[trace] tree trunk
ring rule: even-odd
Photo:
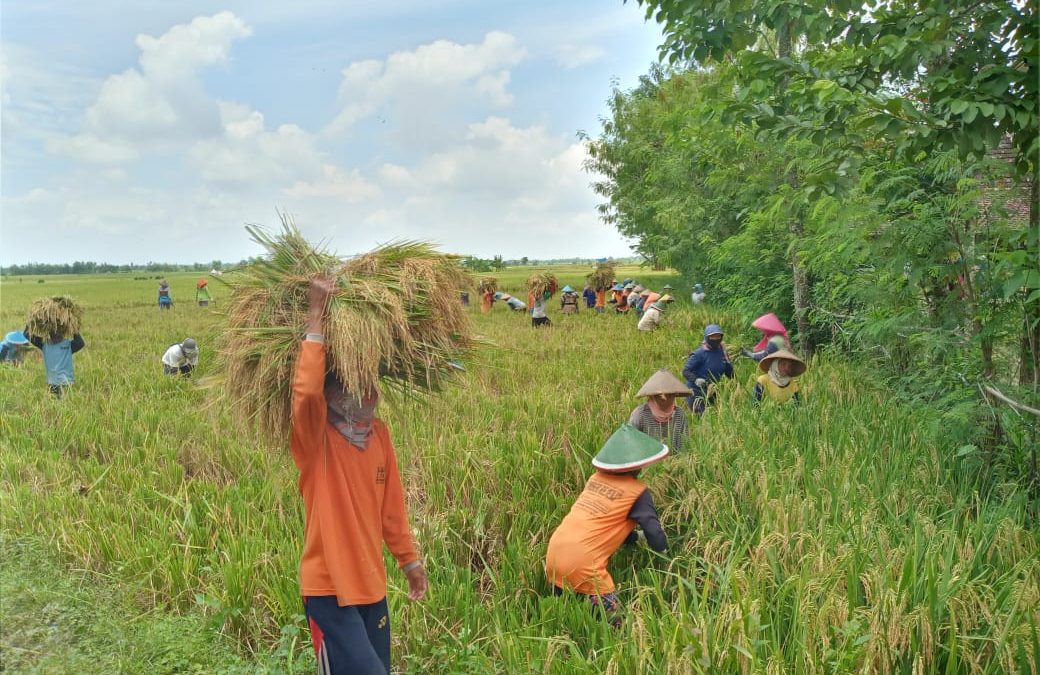
[[[808,313],[811,285],[808,275],[795,245],[792,249],[790,263],[791,261],[793,288],[793,301],[796,327],[798,335],[798,346],[804,358],[811,358],[814,348],[809,326]],[[777,30],[777,53],[779,58],[787,58],[791,55],[792,39],[790,23],[786,23]],[[802,223],[796,217],[789,222],[789,229],[796,244],[803,237]],[[791,187],[797,187],[797,175],[790,168],[785,175],[785,180]],[[778,90],[781,95],[785,92],[787,82],[782,82]]]
[[[1023,326],[1023,331],[1020,344],[1020,367],[1019,378],[1020,384],[1036,386],[1040,385],[1040,300],[1034,300],[1025,307]],[[1029,225],[1032,237],[1040,235],[1040,216],[1038,203],[1040,182],[1033,176],[1030,192],[1030,209]],[[1038,263],[1036,267],[1040,268],[1040,240],[1037,244],[1038,254]]]

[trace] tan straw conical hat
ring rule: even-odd
[[[764,357],[759,363],[759,367],[762,372],[768,372],[773,360],[784,359],[794,362],[790,376],[795,377],[802,375],[805,371],[807,367],[803,360],[793,353],[785,349],[781,349]]]
[[[637,393],[637,397],[647,397],[655,395],[663,395],[688,396],[693,392],[681,381],[665,369],[660,369],[650,377]]]

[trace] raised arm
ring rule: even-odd
[[[327,407],[324,394],[324,384],[326,369],[326,356],[323,332],[323,317],[334,283],[330,278],[314,278],[309,289],[309,308],[306,326],[306,336],[301,346],[293,381],[293,401],[292,406],[293,418],[290,445],[294,459],[300,469],[324,446],[324,436],[327,417]]]

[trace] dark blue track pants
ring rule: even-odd
[[[390,671],[390,650],[391,638],[387,599],[372,604],[339,606],[335,596],[309,596],[303,598],[305,610],[318,663],[318,672],[322,675],[387,675]]]

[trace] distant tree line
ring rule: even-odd
[[[204,272],[211,270],[224,270],[225,263],[219,260],[188,264],[179,264],[160,262],[150,262],[142,264],[129,263],[125,264],[99,263],[91,261],[78,261],[71,263],[46,263],[32,262],[20,265],[11,265],[0,268],[1,274],[15,276],[26,275],[98,274],[128,272],[181,272],[185,271]]]

